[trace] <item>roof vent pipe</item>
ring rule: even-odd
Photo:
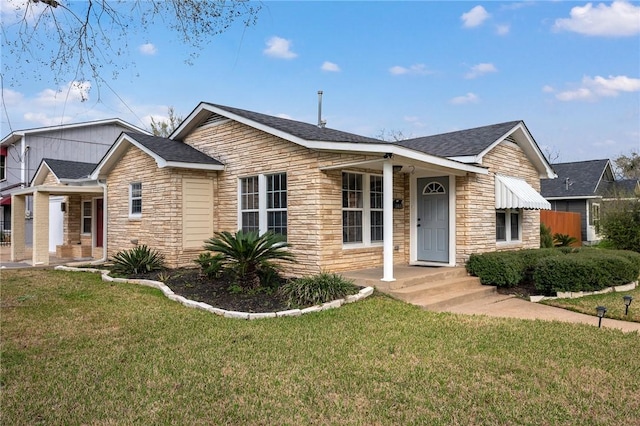
[[[323,92],[324,91],[320,90],[316,93],[318,93],[318,122],[317,126],[320,128],[324,128],[326,125],[326,120],[322,120],[322,98]]]

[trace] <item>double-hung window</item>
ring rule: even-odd
[[[521,240],[521,210],[498,210],[496,213],[496,242],[513,242]]]
[[[82,204],[82,230],[81,230],[83,234],[90,234],[92,229],[92,201],[83,201]]]
[[[129,216],[134,218],[141,217],[142,213],[142,183],[138,182],[130,183],[129,194]]]
[[[368,245],[383,241],[383,177],[375,175],[347,172],[342,172],[342,212],[343,244],[351,244]]]
[[[258,231],[263,234],[268,231],[285,236],[287,235],[287,178],[286,173],[253,176],[240,179],[240,199],[239,228],[245,232]]]

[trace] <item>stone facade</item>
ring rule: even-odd
[[[345,171],[383,175],[379,165],[374,169],[356,166],[360,162],[381,158],[357,154],[341,154],[312,150],[232,120],[194,129],[184,141],[225,164],[225,170],[217,172],[167,168],[159,169],[151,157],[131,145],[107,176],[108,194],[108,256],[142,243],[160,251],[165,255],[168,266],[194,266],[193,261],[203,249],[185,249],[182,239],[183,221],[182,191],[184,178],[213,180],[213,230],[235,232],[239,226],[239,180],[246,177],[284,173],[287,177],[287,238],[299,262],[286,269],[293,275],[315,274],[324,271],[339,272],[354,269],[381,267],[383,262],[383,248],[381,244],[351,247],[342,243],[342,164]],[[483,166],[489,169],[489,175],[469,174],[455,177],[456,234],[456,264],[463,265],[471,253],[508,249],[539,247],[539,211],[525,211],[521,214],[522,229],[521,242],[505,244],[496,243],[495,173],[523,178],[538,191],[540,187],[538,173],[520,148],[514,143],[504,141],[483,157]],[[407,264],[410,260],[411,234],[411,174],[394,173],[393,198],[403,200],[402,208],[393,210],[394,236],[394,264]],[[129,216],[129,185],[135,182],[142,183],[142,213],[139,218]],[[212,236],[203,234],[203,241]]]
[[[538,173],[517,144],[505,141],[492,149],[483,159],[483,166],[488,167],[489,175],[470,175],[456,178],[456,210],[457,214],[456,225],[456,264],[463,265],[468,259],[470,254],[501,250],[508,250],[539,247],[539,233],[540,215],[538,210],[524,210],[521,215],[522,225],[521,241],[517,242],[501,243],[496,242],[495,176],[499,174],[522,178],[539,193],[540,187],[540,179]]]

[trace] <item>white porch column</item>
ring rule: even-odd
[[[11,262],[17,262],[25,259],[25,218],[26,200],[24,195],[17,196],[13,194],[12,199],[11,230]]]
[[[33,195],[33,266],[40,265],[49,265],[49,193],[37,191]]]
[[[383,247],[383,277],[380,281],[395,281],[393,273],[393,212],[393,165],[389,159],[383,163],[383,240],[384,238]]]

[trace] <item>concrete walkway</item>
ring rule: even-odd
[[[483,315],[495,317],[527,319],[528,320],[541,320],[588,324],[598,327],[598,317],[579,313],[538,303],[530,302],[526,300],[511,296],[500,295],[498,294],[478,301],[451,307],[442,311],[460,314],[477,315]],[[636,332],[640,333],[640,323],[609,319],[605,317],[602,321],[602,328],[614,328],[622,330],[624,332]]]

